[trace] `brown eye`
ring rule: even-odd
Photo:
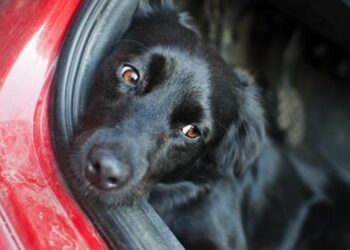
[[[200,136],[200,132],[198,128],[196,126],[192,125],[188,125],[186,126],[181,129],[184,134],[188,137],[192,139],[198,138]]]
[[[134,68],[130,66],[126,65],[125,64],[122,68],[121,73],[123,80],[128,84],[132,85],[132,86],[136,85],[139,79],[139,75],[138,71]]]

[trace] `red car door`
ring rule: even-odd
[[[56,64],[64,38],[75,14],[80,6],[81,0],[62,1],[58,0],[13,0],[0,3],[0,140],[0,249],[106,249],[105,245],[92,225],[69,195],[58,178],[57,169],[50,138],[49,119],[49,92]]]

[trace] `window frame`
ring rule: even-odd
[[[82,4],[66,38],[59,58],[52,91],[52,105],[51,105],[53,137],[55,151],[59,165],[64,166],[64,159],[71,139],[76,131],[77,125],[87,103],[87,98],[95,72],[103,59],[108,53],[113,44],[119,39],[129,26],[140,0],[130,0],[126,1],[118,0],[87,0]],[[112,208],[102,204],[95,204],[85,200],[77,200],[78,202],[100,233],[111,249],[183,249],[181,244],[147,201],[141,200],[131,207]],[[60,170],[63,177],[68,174],[62,166]]]

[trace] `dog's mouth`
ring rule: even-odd
[[[142,182],[143,181],[129,180],[127,183],[120,187],[110,188],[101,188],[97,185],[89,180],[84,176],[84,183],[80,185],[78,193],[82,199],[88,200],[92,202],[101,202],[108,205],[115,207],[120,206],[128,206],[134,203],[134,202],[142,197],[147,197],[150,192],[151,188],[148,183]]]
[[[188,168],[184,167],[177,167],[170,171],[165,174],[158,179],[157,183],[169,185],[178,183],[186,180],[189,175],[189,171]]]
[[[152,179],[155,186],[166,186],[170,187],[171,186],[178,185],[179,183],[188,182],[198,182],[196,181],[202,182],[202,181],[200,176],[196,177],[197,176],[194,172],[196,168],[190,167],[194,165],[190,163],[186,163],[186,164],[176,166],[166,172],[154,177],[149,179]]]

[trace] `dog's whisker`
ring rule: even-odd
[[[228,128],[221,123],[222,122],[217,121],[216,122],[219,126],[225,130],[226,133],[228,130]]]

